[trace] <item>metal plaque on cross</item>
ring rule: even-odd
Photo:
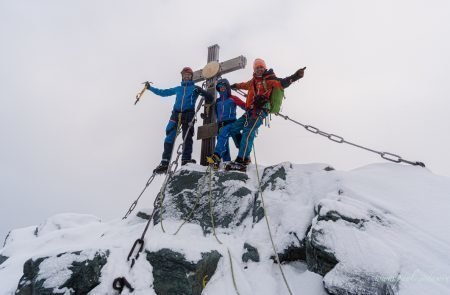
[[[223,62],[219,62],[219,45],[216,44],[208,47],[208,54],[207,65],[201,70],[195,71],[193,75],[193,81],[196,82],[206,81],[206,91],[214,97],[214,101],[210,104],[205,104],[203,116],[203,126],[198,127],[197,138],[202,140],[202,144],[200,162],[201,165],[208,165],[206,158],[214,152],[215,142],[215,138],[218,131],[218,127],[216,121],[216,116],[212,105],[216,98],[217,93],[215,87],[217,80],[223,75],[246,67],[246,59],[243,55]]]

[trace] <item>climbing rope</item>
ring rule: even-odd
[[[218,238],[216,234],[215,227],[214,217],[213,213],[212,198],[212,183],[213,169],[210,169],[209,178],[209,190],[208,199],[210,211],[211,222],[212,226],[213,234],[218,243],[222,245],[223,244]]]
[[[310,125],[303,124],[287,116],[280,113],[276,113],[275,115],[279,116],[296,124],[301,126],[311,133],[317,134],[325,137],[334,142],[339,143],[345,143],[364,150],[375,153],[381,156],[383,159],[397,163],[402,163],[400,162],[406,163],[411,165],[425,167],[425,163],[417,161],[415,162],[403,159],[401,156],[392,153],[386,152],[382,152],[371,149],[351,142],[344,140],[344,138],[338,135],[333,134],[322,131],[320,129]]]
[[[160,218],[161,218],[160,222],[162,231],[165,233],[165,230],[163,224],[163,209],[164,193],[168,183],[177,169],[179,164],[179,159],[183,152],[185,144],[186,139],[189,134],[190,129],[193,128],[196,118],[197,114],[200,110],[204,101],[203,96],[199,103],[192,119],[189,123],[182,143],[178,146],[176,159],[171,162],[169,166],[162,186],[158,195],[160,196]]]
[[[234,288],[237,295],[241,295],[240,294],[238,290],[235,278],[233,266],[231,254],[229,248],[227,248],[229,259],[229,261],[231,269],[232,279]]]
[[[289,294],[293,294],[291,290],[285,275],[281,264],[276,246],[274,242],[273,237],[269,223],[267,210],[265,206],[265,203],[262,190],[261,187],[261,182],[259,174],[257,161],[255,147],[253,143],[253,149],[255,161],[255,166],[257,175],[258,183],[258,190],[259,194],[261,197],[262,206],[264,211],[264,215],[266,222],[267,227],[269,234],[270,239],[274,253],[276,260],[283,278],[285,284],[288,290]]]
[[[208,199],[210,212],[213,234],[217,242],[221,245],[223,245],[223,244],[218,238],[216,234],[215,227],[212,202],[212,182],[213,172],[212,165],[209,165],[210,169],[208,170],[210,171],[209,176],[209,190]],[[227,250],[229,258],[231,272],[233,284],[235,291],[237,295],[240,295],[236,282],[235,278],[233,265],[230,251],[228,247],[227,246]]]

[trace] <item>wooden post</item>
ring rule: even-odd
[[[208,64],[213,63],[218,63],[219,69],[216,74],[212,77],[207,78],[203,77],[202,70],[198,70],[193,73],[193,82],[200,82],[206,80],[206,91],[212,95],[213,95],[215,101],[217,95],[215,87],[218,79],[223,75],[239,69],[245,68],[246,64],[246,57],[241,56],[219,63],[219,45],[216,44],[208,47],[208,56],[207,60]],[[202,140],[200,164],[205,166],[208,165],[206,158],[214,152],[215,142],[215,138],[217,130],[217,125],[213,126],[216,121],[216,116],[214,108],[211,104],[206,104],[204,108],[203,121],[203,126],[198,127],[197,138]]]

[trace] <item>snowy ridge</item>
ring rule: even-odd
[[[320,164],[298,165],[284,163],[271,167],[260,167],[265,204],[276,246],[282,260],[287,279],[294,294],[364,294],[376,294],[382,289],[385,294],[450,294],[450,235],[447,228],[450,223],[450,179],[435,175],[426,169],[392,164],[378,164],[366,166],[349,172],[326,169],[327,165]],[[147,220],[135,215],[140,211],[149,214],[152,209],[137,210],[126,220],[117,219],[105,223],[92,215],[72,214],[57,214],[38,225],[11,231],[0,253],[0,295],[15,294],[20,280],[23,286],[33,283],[23,279],[24,265],[38,267],[37,275],[34,279],[55,294],[74,294],[74,287],[62,287],[76,270],[73,265],[95,260],[102,261],[101,266],[88,268],[99,272],[98,281],[88,294],[116,294],[112,287],[113,279],[125,276],[135,290],[132,294],[154,294],[159,283],[157,277],[158,267],[149,255],[165,249],[182,254],[187,264],[201,261],[206,253],[218,252],[221,257],[202,294],[216,295],[235,294],[231,273],[228,251],[231,255],[236,282],[240,294],[288,294],[277,265],[273,261],[273,253],[265,222],[257,218],[258,212],[245,209],[256,205],[258,187],[255,166],[251,165],[247,177],[243,173],[229,174],[219,172],[214,174],[214,208],[217,221],[216,231],[222,245],[208,232],[208,225],[201,225],[201,207],[192,220],[184,225],[177,235],[173,235],[183,221],[175,206],[182,206],[179,201],[195,194],[196,182],[185,185],[181,177],[193,177],[200,183],[205,167],[189,165],[177,172],[174,182],[165,199],[164,224],[165,234],[157,220],[151,225],[145,240],[145,250],[131,270],[126,258],[133,243],[141,235]],[[257,250],[259,261],[244,260],[243,255],[249,251],[243,244],[249,244]],[[234,212],[243,220],[227,222],[227,212]],[[206,190],[199,203],[207,206]],[[125,288],[122,294],[130,294]],[[26,264],[31,257],[34,262]],[[194,201],[189,199],[188,206]]]

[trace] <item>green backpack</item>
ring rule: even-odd
[[[270,113],[278,114],[281,110],[281,106],[284,98],[284,89],[279,89],[281,88],[274,87],[272,90],[272,92],[270,98],[270,108],[268,108]],[[265,89],[267,90],[267,85],[265,81],[266,80],[263,80],[263,84]]]

